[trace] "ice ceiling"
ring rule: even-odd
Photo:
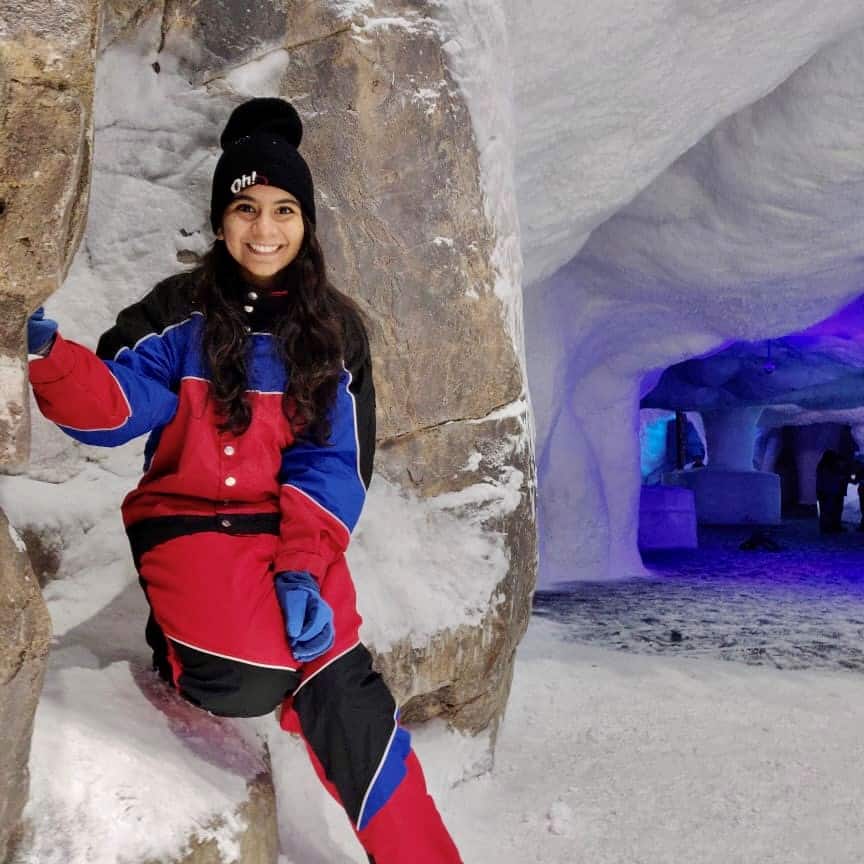
[[[860,2],[668,2],[580,4],[577,23],[571,5],[560,2],[560,16],[540,15],[536,3],[512,3],[509,32],[515,64],[515,171],[525,270],[526,353],[537,423],[542,585],[569,579],[613,578],[643,572],[636,547],[639,484],[638,413],[639,401],[659,383],[648,404],[681,405],[773,404],[775,420],[864,417],[861,406],[862,307],[856,300],[864,290],[864,7]],[[774,374],[763,374],[770,339]],[[663,369],[698,356],[664,375]]]
[[[809,328],[779,339],[756,342],[737,342],[706,357],[687,360],[668,368],[652,391],[643,398],[641,407],[707,411],[724,410],[747,406],[796,406],[811,413],[825,409],[835,412],[864,407],[864,296],[825,320]]]

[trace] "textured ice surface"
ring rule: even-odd
[[[767,95],[814,54],[864,22],[864,9],[857,0],[840,0],[815,6],[806,0],[767,0],[758,4],[739,0],[704,0],[685,4],[672,0],[638,4],[622,0],[574,4],[566,0],[507,0],[512,56],[517,143],[515,165],[528,284],[549,275],[570,260],[591,231],[624,206],[719,123]],[[689,223],[700,180],[673,171],[667,182],[676,188],[667,203],[677,206],[673,223],[653,226],[671,240],[680,239],[679,262],[692,252],[688,242],[701,231],[730,230],[748,247],[747,233],[759,229],[759,222],[735,225],[748,203],[724,194],[752,191],[757,202],[765,188],[780,191],[785,187],[796,201],[794,174],[801,169],[815,181],[855,167],[844,133],[854,134],[855,121],[842,106],[854,107],[855,69],[839,58],[823,68],[823,74],[834,80],[823,104],[790,105],[781,117],[745,116],[737,134],[710,155],[720,174],[708,174],[708,221]],[[771,259],[777,250],[752,244],[752,254]],[[689,263],[698,272],[714,263],[695,255]],[[801,128],[809,113],[821,137]],[[778,226],[788,221],[781,208],[774,213]],[[810,156],[825,153],[834,166]],[[759,150],[765,161],[750,162]],[[649,211],[644,228],[650,230],[652,215]]]
[[[778,45],[771,39],[759,39],[766,64],[751,67],[750,90],[735,114],[723,118],[693,110],[687,132],[693,132],[697,121],[711,115],[720,123],[698,142],[682,133],[679,157],[596,231],[572,259],[543,281],[526,286],[526,343],[533,402],[537,413],[542,581],[625,577],[642,571],[634,552],[639,463],[634,407],[666,366],[735,341],[779,337],[819,322],[859,294],[863,236],[864,164],[857,155],[864,128],[864,30],[849,30],[861,22],[862,9],[831,4],[831,21],[797,18],[797,37],[789,29],[792,20],[778,17],[773,22],[798,50],[805,30],[809,53],[793,64],[800,67],[781,84],[769,57]],[[743,67],[749,64],[746,38],[729,43],[716,30],[709,41],[712,56],[733,44]],[[610,118],[627,111],[625,97],[610,87],[605,104]],[[742,21],[733,12],[728,18],[705,3],[706,20],[733,28]],[[700,63],[675,68],[698,96]],[[761,4],[750,21],[756,31],[782,4]],[[641,174],[640,145],[628,151],[634,161],[621,171],[628,181]],[[729,69],[713,83],[721,102],[738,74]],[[525,234],[526,266],[529,273],[545,272],[545,265],[530,263],[529,249],[552,247],[528,242]],[[565,214],[574,212],[558,198],[558,215],[550,227],[561,226]],[[671,118],[681,107],[678,101],[663,103]],[[679,25],[699,26],[691,16],[683,16]],[[531,205],[520,206],[520,214],[531,216]],[[820,43],[817,31],[833,35]],[[644,71],[650,79],[657,71],[653,66]]]
[[[666,654],[645,655],[573,642],[564,625],[535,617],[518,651],[512,694],[498,740],[494,769],[486,775],[465,779],[459,770],[476,756],[474,743],[432,725],[414,739],[437,802],[465,860],[506,864],[666,864],[680,860],[689,864],[859,864],[864,837],[860,800],[864,788],[860,768],[864,697],[860,673],[822,669],[793,671]],[[335,803],[316,789],[300,748],[286,741],[273,761],[293,779],[281,816],[286,842],[284,864],[361,864],[364,860],[348,831],[338,823]],[[309,809],[327,816],[309,832]]]

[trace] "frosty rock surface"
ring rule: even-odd
[[[377,15],[396,17],[394,25],[375,29],[373,19],[357,31],[338,32],[339,18],[324,30],[336,34],[328,38],[307,38],[290,52],[291,60],[280,88],[285,95],[303,94],[297,105],[310,112],[303,151],[316,170],[316,186],[320,199],[320,231],[336,283],[362,298],[373,327],[379,402],[379,438],[386,440],[449,421],[481,417],[521,396],[523,381],[501,303],[494,293],[495,273],[490,261],[495,237],[482,215],[483,200],[470,117],[445,65],[438,33],[431,22],[407,4],[377,5]],[[291,21],[292,38],[321,29],[317,4],[296,3]]]
[[[106,641],[106,628],[126,633],[134,623],[130,614],[141,610],[134,583],[124,597],[93,619],[58,635],[37,716],[33,742],[31,800],[25,812],[25,831],[10,864],[41,864],[60,860],[69,864],[106,864],[120,860],[151,864],[276,864],[278,848],[275,799],[269,764],[261,754],[261,742],[251,741],[238,724],[208,715],[182,700],[148,669],[143,656],[114,661],[117,644]]]
[[[0,101],[3,105],[3,134],[0,144],[0,288],[4,304],[0,329],[0,464],[20,463],[28,458],[29,430],[22,334],[27,315],[59,285],[69,266],[84,227],[91,154],[91,110],[99,4],[93,0],[78,0],[60,5],[45,0],[5,3],[0,8]]]
[[[166,864],[277,864],[279,853],[278,847],[277,812],[272,781],[269,775],[261,775],[248,783],[249,795],[248,801],[240,805],[236,812],[225,818],[217,818],[207,826],[209,831],[219,834],[227,829],[230,833],[229,824],[234,823],[245,826],[231,836],[231,846],[227,848],[225,843],[213,838],[204,839],[194,836],[190,839],[188,852]],[[163,861],[149,860],[143,864],[163,864]]]
[[[431,500],[443,501],[449,512],[475,526],[475,530],[504,538],[506,578],[491,586],[483,614],[478,624],[445,628],[433,636],[431,645],[418,647],[410,636],[395,640],[378,658],[378,664],[396,694],[407,723],[441,715],[459,729],[476,732],[498,722],[508,697],[515,651],[529,621],[531,592],[534,582],[536,544],[533,514],[533,460],[526,438],[524,413],[513,416],[470,423],[455,423],[384,443],[379,462],[380,471]],[[452,579],[456,581],[479,579],[471,548],[465,548]],[[456,474],[453,465],[462,467]]]
[[[393,488],[404,490],[419,543],[408,563],[389,532],[382,543],[370,541],[382,531],[367,523],[374,512],[375,485],[363,520],[352,548],[352,569],[380,663],[401,699],[417,700],[414,717],[441,715],[472,732],[495,724],[506,701],[515,647],[527,622],[536,563],[531,432],[518,339],[517,280],[504,300],[497,228],[485,212],[484,186],[470,113],[450,72],[439,24],[414,4],[285,4],[269,25],[227,26],[243,10],[227,0],[168,3],[164,10],[118,0],[109,6],[106,30],[110,37],[99,65],[95,175],[86,255],[79,255],[55,303],[67,335],[89,344],[117,311],[208,247],[207,205],[220,128],[234,106],[251,95],[280,95],[296,102],[306,124],[302,149],[315,173],[320,233],[334,284],[359,299],[369,321],[378,394],[381,494],[389,503]],[[394,595],[406,590],[418,568],[430,577],[420,590],[435,597],[427,609],[412,596],[403,610]],[[449,557],[453,565],[436,571],[424,562]],[[467,586],[465,603],[452,602],[462,583]],[[445,548],[457,534],[466,551]],[[440,617],[447,596],[453,615]],[[434,533],[431,523],[457,533]],[[136,217],[123,216],[134,200]]]
[[[32,723],[42,684],[51,626],[37,583],[33,575],[23,544],[9,524],[4,513],[0,512],[0,860],[4,860],[27,798],[29,783],[28,764]]]
[[[55,289],[66,273],[83,230],[89,173],[95,37],[98,29],[99,4],[93,0],[74,0],[59,5],[45,0],[9,1],[0,6],[0,102],[3,106],[3,135],[0,141],[0,435],[0,464],[15,467],[27,460],[30,439],[23,331],[27,315]],[[26,799],[28,784],[27,764],[33,715],[39,695],[50,627],[47,613],[21,543],[12,537],[4,514],[0,522],[0,840],[0,859],[5,855],[10,836]]]
[[[440,631],[427,648],[418,648],[409,635],[383,651],[378,662],[400,698],[415,697],[402,711],[416,720],[440,714],[464,730],[477,731],[498,720],[506,701],[515,649],[527,623],[534,572],[533,467],[525,416],[486,423],[482,420],[503,406],[517,405],[525,386],[506,310],[496,292],[495,229],[484,216],[484,194],[470,115],[445,62],[438,26],[411,3],[377,4],[352,20],[353,29],[340,33],[340,19],[324,21],[316,4],[296,3],[290,16],[292,41],[297,40],[281,88],[286,97],[299,92],[310,111],[307,156],[318,168],[319,218],[330,264],[339,284],[362,298],[371,321],[379,407],[379,472],[421,498],[455,495],[473,486],[492,492],[478,500],[454,501],[454,508],[473,520],[477,532],[503,536],[508,562],[488,600],[489,608],[480,625]],[[477,471],[465,470],[475,452],[482,455]],[[471,578],[472,560],[466,555],[463,578]],[[386,577],[396,581],[404,576],[395,567]]]

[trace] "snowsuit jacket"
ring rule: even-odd
[[[160,283],[145,298],[120,312],[115,326],[101,336],[96,353],[59,335],[47,358],[30,361],[30,377],[41,412],[74,438],[88,444],[115,446],[148,432],[143,478],[122,504],[123,520],[152,613],[146,633],[158,668],[193,700],[219,714],[261,714],[278,705],[290,676],[299,666],[291,654],[272,581],[276,571],[309,571],[323,587],[335,565],[339,573],[323,596],[337,609],[344,602],[355,618],[353,590],[343,556],[363,505],[372,470],[375,440],[375,397],[366,332],[349,332],[347,356],[331,415],[332,433],[328,446],[295,439],[281,406],[287,371],[269,327],[283,300],[251,289],[236,301],[247,317],[247,394],[252,410],[251,426],[240,437],[220,430],[200,341],[205,317],[194,301],[190,274],[179,274]],[[342,635],[357,633],[353,623],[342,624]],[[213,681],[222,681],[215,697]]]

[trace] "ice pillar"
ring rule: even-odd
[[[753,471],[753,457],[757,431],[756,425],[762,411],[762,407],[748,407],[727,410],[703,412],[702,416],[706,435],[709,458],[709,464],[712,469],[726,469],[736,471]]]
[[[758,420],[763,408],[751,406],[720,411],[704,412],[702,416],[706,437],[709,463],[707,468],[672,472],[664,477],[664,483],[685,486],[694,492],[698,522],[705,524],[779,524],[781,511],[780,480],[777,474],[753,470],[753,460]]]
[[[756,466],[758,470],[770,472],[775,472],[778,463],[782,452],[783,444],[782,428],[774,428],[763,432],[761,458],[757,458]]]

